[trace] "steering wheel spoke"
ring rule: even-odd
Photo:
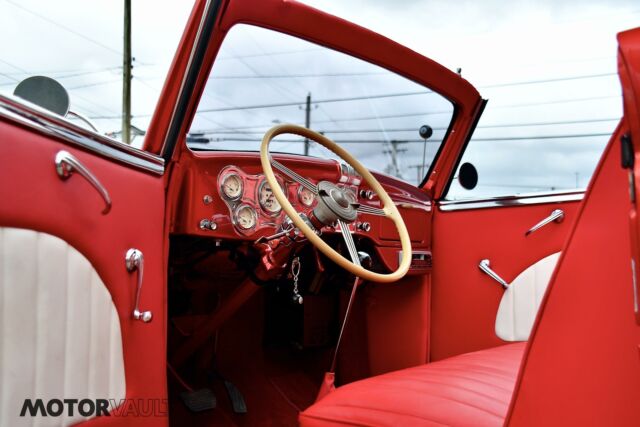
[[[387,216],[387,213],[382,209],[365,205],[359,205],[357,209],[359,212],[372,215],[381,216]]]
[[[318,195],[318,190],[317,186],[310,181],[300,175],[286,166],[276,160],[271,159],[271,163],[273,167],[293,180],[301,185],[305,188],[312,192],[313,194]]]
[[[339,225],[346,245],[352,262],[358,266],[361,266],[360,260],[356,246],[352,235],[347,223],[341,220],[336,221]]]

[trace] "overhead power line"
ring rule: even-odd
[[[426,89],[421,91],[400,92],[394,93],[336,98],[331,98],[314,100],[314,104],[357,101],[361,100],[380,99],[395,97],[411,96],[429,94],[435,93],[433,91]],[[241,111],[254,109],[277,108],[297,106],[301,106],[305,102],[281,102],[239,106],[234,106],[202,109],[198,110],[196,114],[219,112]],[[551,79],[523,81],[482,86],[480,87],[500,87],[546,83],[570,80],[588,79],[614,75],[613,73],[563,77]],[[412,113],[388,115],[370,116],[351,118],[344,118],[315,121],[315,123],[349,121],[373,120],[381,118],[392,118],[416,116],[431,114],[447,114],[451,112],[450,110],[439,111]],[[617,96],[607,96],[603,97],[595,97],[579,98],[572,100],[547,101],[538,103],[510,104],[502,106],[492,106],[492,109],[528,106],[547,105],[558,103],[585,101],[619,97]],[[135,117],[148,117],[152,114],[139,114]],[[117,117],[92,117],[102,119],[119,118]]]
[[[521,127],[580,124],[617,121],[621,118],[605,118],[603,119],[589,119],[546,122],[510,123],[483,125],[476,126],[478,129]],[[319,129],[318,132],[326,134],[372,133],[397,132],[417,132],[418,128],[412,128],[369,129]],[[237,133],[241,130],[249,128],[242,127],[232,128],[225,128],[194,131],[191,133],[204,134],[233,134]],[[245,131],[242,133],[251,134],[262,134],[274,124],[264,126],[265,130],[253,131]],[[433,131],[440,131],[447,130],[447,127],[433,127]]]
[[[507,137],[491,137],[473,138],[474,141],[507,141],[530,140],[568,139],[581,138],[611,136],[611,132],[605,132],[601,133],[568,134],[560,135],[535,135]],[[367,144],[387,144],[391,141],[384,139],[335,139],[334,142],[344,144],[366,143]],[[243,138],[237,137],[227,138],[223,137],[210,140],[209,143],[224,142],[253,142],[260,143],[262,139],[254,138]],[[274,139],[272,143],[304,143],[304,138],[299,139]],[[425,139],[412,139],[408,140],[402,140],[402,143],[416,143],[425,144]],[[427,140],[427,143],[439,143],[443,140]]]
[[[94,44],[103,48],[121,57],[122,52],[115,49],[99,41],[89,37],[84,34],[66,26],[39,13],[31,9],[25,7],[18,3],[11,0],[6,0],[4,1],[23,11],[39,18],[53,25],[79,37]]]

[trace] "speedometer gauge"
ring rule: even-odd
[[[275,197],[268,182],[265,180],[260,184],[258,193],[260,206],[269,214],[278,214],[281,210],[280,204]]]
[[[315,200],[315,196],[313,192],[308,189],[304,187],[300,186],[299,188],[298,195],[299,200],[303,205],[308,207],[312,206]]]
[[[220,185],[223,195],[227,198],[231,200],[235,200],[239,198],[242,194],[243,187],[243,183],[241,177],[235,173],[231,173],[223,177]]]
[[[251,229],[255,227],[257,218],[255,210],[251,206],[247,205],[241,205],[236,209],[235,214],[235,224],[242,229],[247,230]]]

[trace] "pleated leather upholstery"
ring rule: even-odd
[[[300,414],[301,427],[338,426],[350,425],[367,426],[501,426],[506,415],[526,343],[515,343],[499,347],[461,355],[421,366],[402,370],[352,383],[339,388]]]
[[[66,425],[83,420],[81,416],[67,417],[18,417],[25,399],[91,399],[102,398],[119,400],[125,397],[126,390],[120,324],[114,304],[106,287],[89,261],[66,242],[51,235],[30,230],[0,227],[0,426],[43,425]]]

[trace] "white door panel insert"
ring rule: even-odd
[[[541,259],[520,273],[505,290],[497,314],[495,327],[496,335],[504,341],[524,341],[528,340],[538,309],[558,260],[560,251]]]
[[[126,391],[120,322],[111,295],[91,264],[80,252],[58,237],[32,230],[0,227],[0,426],[43,425],[68,425],[84,419],[75,412],[74,417],[18,417],[25,399],[105,399],[123,400]]]

